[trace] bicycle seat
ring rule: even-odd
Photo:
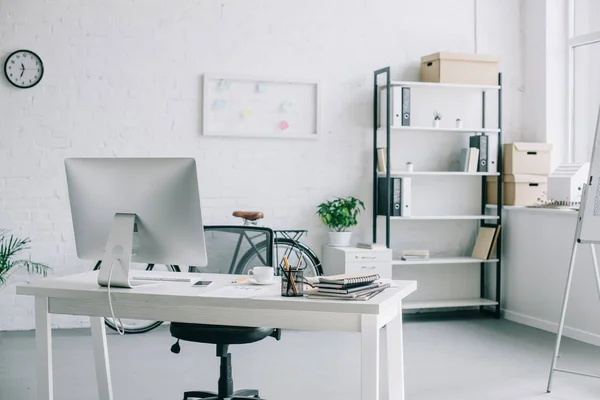
[[[242,218],[246,220],[253,221],[260,219],[264,217],[264,214],[261,212],[256,212],[238,211],[234,211],[232,215],[236,217],[238,217]]]

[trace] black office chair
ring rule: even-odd
[[[205,400],[219,400],[230,399],[235,400],[260,399],[258,390],[249,389],[234,391],[233,386],[231,359],[231,355],[228,351],[230,345],[253,343],[264,339],[270,336],[280,341],[281,332],[279,329],[256,327],[241,327],[171,322],[170,330],[171,335],[178,340],[171,348],[172,352],[178,354],[180,350],[179,340],[201,343],[216,344],[216,354],[220,359],[220,374],[217,393],[204,391],[189,391],[184,393],[184,400],[195,398]],[[268,228],[249,226],[206,226],[205,229],[208,263],[207,267],[190,267],[190,270],[208,273],[235,273],[244,271],[236,271],[241,262],[248,267],[263,265],[273,266],[274,235],[272,230]]]

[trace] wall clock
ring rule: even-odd
[[[30,88],[38,84],[42,78],[44,71],[43,63],[40,57],[32,51],[26,50],[17,50],[9,55],[4,66],[4,72],[7,79],[11,84],[19,88]]]

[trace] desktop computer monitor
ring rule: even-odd
[[[65,160],[66,176],[78,257],[82,259],[102,260],[97,282],[102,286],[130,288],[142,283],[129,279],[130,262],[205,266],[207,261],[198,187],[196,164],[194,158],[70,158]]]

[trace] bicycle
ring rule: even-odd
[[[290,264],[302,268],[306,277],[318,276],[323,274],[322,267],[320,261],[312,249],[299,240],[308,231],[304,230],[274,230],[274,254],[277,264],[276,273],[279,274],[280,268],[284,268],[283,256],[285,256]],[[252,235],[251,231],[239,233],[237,240],[237,249],[226,273],[241,275],[246,275],[252,267],[260,265],[272,265],[262,255],[269,244],[258,234]],[[122,328],[126,334],[144,333],[154,329],[161,325],[164,321],[137,320],[121,318]],[[265,216],[260,212],[254,212],[234,211],[233,216],[242,218],[244,226],[257,226],[259,220]],[[181,272],[179,265],[165,265],[132,263],[130,267],[134,270],[162,270],[174,272]],[[205,226],[205,233],[224,231],[236,225],[222,225],[218,226]],[[211,272],[204,267],[188,266],[188,272],[207,273]],[[105,324],[112,330],[118,330],[112,318],[105,318]],[[240,255],[239,251],[244,243],[248,249]],[[94,270],[98,270],[101,265],[101,260],[94,265]]]

